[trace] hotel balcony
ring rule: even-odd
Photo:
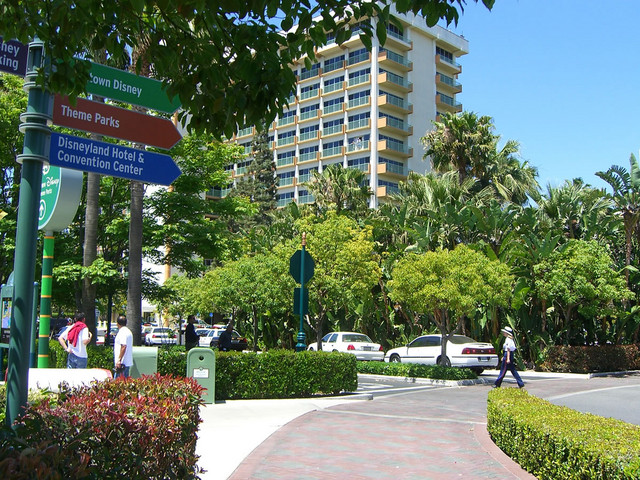
[[[386,47],[392,47],[399,50],[404,51],[409,51],[413,49],[413,43],[406,38],[403,34],[399,34],[393,31],[387,30],[387,38],[385,44]]]
[[[346,131],[346,126],[343,124],[327,128],[323,128],[322,134],[322,138],[326,138],[335,135],[343,135]]]
[[[398,189],[388,186],[378,186],[376,189],[376,196],[380,199],[385,199],[389,200],[391,199],[390,195],[393,194],[398,193]]]
[[[394,155],[398,157],[409,158],[413,156],[413,149],[408,147],[404,144],[397,144],[393,142],[386,140],[380,140],[377,144],[377,148],[378,152],[387,155]]]
[[[453,78],[440,73],[436,73],[436,86],[437,90],[453,95],[462,92],[462,85],[457,80]]]
[[[368,140],[360,141],[356,140],[351,143],[347,145],[347,154],[358,153],[366,152],[370,150],[370,141]]]
[[[413,105],[408,102],[409,101],[403,99],[401,100],[395,97],[386,94],[378,95],[378,106],[399,113],[405,114],[409,114],[413,113]]]
[[[378,175],[384,175],[393,178],[397,180],[407,180],[407,175],[405,172],[405,168],[398,166],[386,163],[378,163],[377,167],[377,171]]]
[[[369,118],[364,118],[362,119],[357,120],[349,122],[348,121],[347,130],[350,132],[361,129],[369,129],[371,125],[371,119]]]
[[[378,80],[379,86],[388,89],[392,89],[398,92],[404,93],[408,93],[413,91],[413,84],[403,77],[392,73],[393,72],[384,72],[379,75]]]
[[[297,141],[296,143],[299,144],[304,143],[310,141],[316,141],[320,139],[320,132],[321,131],[317,130],[312,132],[306,133],[302,133],[298,136]]]
[[[407,136],[413,135],[413,127],[408,125],[404,121],[400,122],[394,120],[386,117],[379,117],[377,123],[378,129],[386,133],[390,133],[398,135]]]
[[[289,177],[284,179],[280,178],[278,180],[278,184],[277,189],[288,188],[294,186],[297,184],[296,180],[298,180],[294,177]]]
[[[345,152],[345,147],[343,146],[337,146],[339,147],[334,147],[329,149],[322,152],[322,159],[325,160],[329,158],[341,156],[344,156]]]
[[[413,70],[413,63],[409,61],[404,57],[393,52],[389,51],[380,51],[378,54],[378,62],[382,65],[388,66],[404,72],[408,72]]]
[[[232,187],[222,188],[218,187],[214,187],[206,192],[206,197],[209,198],[214,199],[218,199],[226,197],[230,191]]]
[[[344,49],[344,45],[338,45],[335,41],[335,37],[332,42],[330,39],[330,43],[320,48],[316,48],[315,51],[324,57],[332,57],[340,54]]]
[[[463,71],[461,65],[452,60],[448,59],[441,55],[436,54],[435,59],[436,57],[436,65],[437,69],[445,73],[454,75],[459,74]]]
[[[320,153],[321,152],[317,151],[316,152],[304,153],[300,154],[298,161],[298,165],[311,162],[318,162],[320,159]]]
[[[454,113],[458,113],[462,111],[462,104],[451,97],[437,92],[436,97],[436,108],[440,111]]]

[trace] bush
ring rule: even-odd
[[[378,361],[370,362],[358,362],[357,367],[359,373],[398,376],[426,378],[444,380],[453,380],[476,379],[477,375],[472,371],[466,368],[447,367],[436,365],[426,365],[407,363],[390,363]]]
[[[494,389],[489,393],[487,411],[487,428],[494,442],[525,469],[540,479],[596,479],[611,480],[640,478],[640,427],[614,419],[577,412],[566,407],[557,406],[517,389]]]
[[[573,346],[553,346],[546,349],[543,353],[543,361],[539,368],[544,371],[549,371],[571,373],[611,372],[640,369],[640,346],[636,344],[630,345]]]
[[[59,394],[57,406],[47,401],[29,406],[25,414],[18,419],[15,436],[5,432],[3,449],[0,455],[0,478],[33,478],[33,465],[41,465],[47,474],[37,478],[166,479],[198,479],[195,450],[199,417],[201,387],[192,379],[156,375],[137,379],[119,379],[76,389],[64,390]]]

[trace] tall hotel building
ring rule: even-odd
[[[422,159],[425,150],[418,140],[432,127],[432,122],[443,112],[460,112],[462,107],[455,97],[462,89],[457,77],[462,71],[457,59],[468,52],[468,41],[439,26],[428,27],[424,19],[411,15],[397,15],[404,25],[403,31],[392,25],[388,26],[386,43],[381,47],[374,37],[371,52],[364,46],[357,33],[341,45],[331,43],[318,50],[316,62],[308,70],[302,61],[293,67],[297,75],[296,96],[289,99],[289,107],[269,127],[269,138],[274,154],[279,184],[277,196],[280,208],[295,200],[299,205],[315,201],[304,183],[310,180],[314,171],[321,171],[326,166],[337,163],[366,172],[373,195],[369,206],[376,207],[398,188],[398,182],[407,178],[409,171],[425,173],[430,165]],[[249,127],[239,131],[231,141],[244,147],[249,156],[255,128]],[[246,174],[251,157],[229,167],[234,181]],[[225,189],[214,189],[207,193],[214,197],[225,196]]]

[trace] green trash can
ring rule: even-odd
[[[187,376],[195,379],[198,384],[206,389],[202,394],[202,398],[205,404],[211,404],[215,402],[215,353],[213,349],[196,347],[189,350],[187,357]]]
[[[134,346],[132,351],[133,359],[133,364],[130,370],[130,376],[133,378],[140,378],[144,375],[153,375],[157,373],[158,347]]]

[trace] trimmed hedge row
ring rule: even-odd
[[[200,421],[199,412],[202,388],[192,379],[158,375],[135,379],[120,379],[71,390],[64,390],[38,404],[32,404],[18,420],[14,430],[4,428],[0,440],[0,478],[22,479],[41,478],[108,479],[198,479],[196,435]]]
[[[425,378],[444,380],[455,380],[476,379],[477,375],[471,370],[464,368],[447,367],[436,365],[426,365],[406,363],[390,363],[378,361],[373,361],[369,362],[357,362],[358,373],[397,376]]]
[[[345,391],[355,391],[357,387],[357,362],[354,355],[334,352],[296,352],[289,350],[272,350],[264,353],[244,352],[216,352],[216,386],[215,394],[216,400],[307,397],[319,394],[335,394]],[[158,373],[164,375],[185,376],[187,371],[187,361],[184,347],[180,346],[158,347]],[[88,347],[88,368],[100,368],[113,369],[113,349],[106,347]],[[66,353],[59,345],[51,344],[50,353],[50,365],[59,368],[66,368]]]
[[[494,442],[508,455],[528,471],[541,480],[586,479],[619,480],[640,478],[640,427],[614,419],[578,412],[535,397],[521,389],[494,389],[489,393],[487,411],[487,428]]]
[[[551,346],[546,349],[540,369],[544,371],[571,373],[613,372],[640,369],[640,345],[636,344],[629,345],[574,346]]]

